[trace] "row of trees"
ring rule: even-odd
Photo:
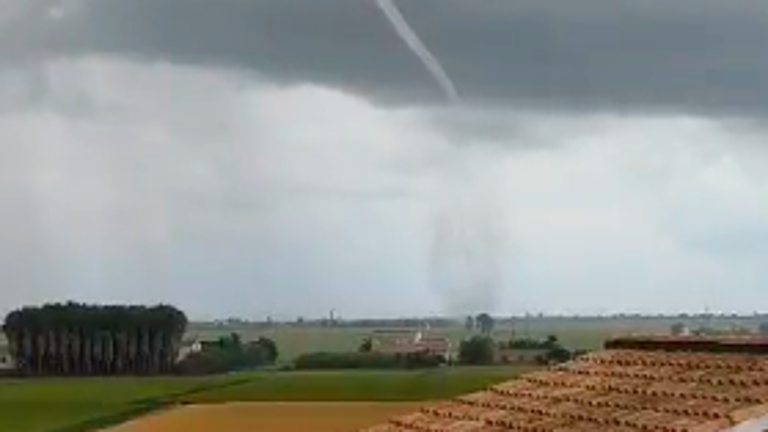
[[[495,344],[492,338],[485,336],[474,336],[461,342],[459,348],[458,360],[460,364],[469,365],[486,365],[494,363],[495,351]]]
[[[9,342],[10,351],[14,359],[17,372],[27,375],[95,375],[118,374],[152,374],[172,372],[188,320],[184,313],[172,306],[160,305],[152,307],[138,306],[98,306],[70,302],[65,304],[50,304],[39,307],[27,307],[13,311],[7,315],[3,329]]]
[[[373,369],[415,369],[439,367],[447,362],[444,356],[425,352],[397,353],[361,352],[341,352],[337,353],[325,352],[308,353],[298,356],[294,362],[294,367],[298,370]]]
[[[546,336],[546,339],[526,338],[516,338],[514,337],[508,341],[502,341],[498,343],[499,348],[506,349],[529,350],[546,350],[555,348],[559,346],[559,341],[557,336],[553,334]]]

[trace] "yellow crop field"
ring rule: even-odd
[[[137,419],[109,430],[109,432],[208,432],[212,431],[225,432],[267,431],[284,432],[354,432],[362,428],[382,422],[391,417],[411,412],[420,408],[424,403],[332,403],[232,403],[209,405],[193,405],[181,407]]]

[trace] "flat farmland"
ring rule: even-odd
[[[390,417],[414,411],[424,404],[416,403],[379,403],[359,402],[337,403],[234,403],[186,406],[140,418],[108,430],[111,432],[204,432],[214,431],[231,432],[264,431],[296,432],[353,432],[365,427],[385,421]]]
[[[185,394],[239,382],[233,375],[197,378],[166,377],[162,378],[54,378],[26,379],[0,379],[0,431],[27,432],[48,432],[93,430],[95,426],[113,423],[150,411],[167,400],[171,402]]]
[[[162,413],[166,407],[182,405],[227,405],[231,403],[249,402],[266,403],[280,414],[280,403],[291,402],[305,404],[309,413],[315,413],[320,420],[324,414],[319,409],[338,403],[348,407],[352,406],[357,413],[348,416],[377,420],[378,411],[384,414],[402,402],[409,403],[444,399],[486,387],[491,384],[512,379],[529,369],[516,367],[458,367],[419,371],[350,371],[328,372],[289,372],[267,371],[194,378],[172,377],[148,378],[60,378],[0,379],[0,431],[25,432],[89,432],[103,429],[155,411]],[[363,406],[357,411],[360,402],[367,404],[382,405],[375,409]],[[232,429],[214,428],[208,430],[239,431],[238,426],[233,423]],[[247,428],[243,430],[285,430]],[[334,416],[340,411],[330,410]]]
[[[248,374],[249,380],[240,384],[214,388],[177,398],[182,402],[196,404],[204,403],[249,402],[401,402],[445,399],[485,388],[493,384],[514,379],[525,373],[540,369],[535,366],[494,366],[490,367],[459,367],[414,371],[323,371],[260,373]]]

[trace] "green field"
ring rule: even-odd
[[[187,393],[232,383],[240,377],[228,376],[224,377],[192,378],[92,378],[66,379],[0,379],[0,431],[30,432],[67,430],[68,425],[73,427],[90,420],[130,411],[141,411],[161,404],[164,398],[177,398]]]
[[[304,402],[327,401],[416,401],[442,399],[482,389],[492,384],[515,378],[522,373],[537,369],[533,367],[470,367],[450,368],[422,371],[360,371],[300,372],[261,374],[254,374],[252,380],[246,383],[199,393],[181,399],[186,402],[205,403],[236,401],[291,401]]]
[[[214,403],[236,401],[410,401],[441,399],[483,388],[493,383],[510,379],[531,368],[499,367],[470,367],[420,371],[271,372],[258,372],[201,378],[112,378],[0,380],[0,431],[27,432],[75,432],[90,430],[174,403]]]
[[[211,326],[192,326],[188,332],[188,337],[197,337],[203,339],[214,339],[232,332],[239,332],[245,340],[252,340],[262,336],[272,338],[277,343],[280,353],[280,363],[290,362],[302,353],[321,351],[334,351],[343,352],[356,350],[363,339],[372,335],[373,328],[312,328],[278,327],[267,329],[262,329],[246,326],[230,326],[218,328]],[[628,331],[627,327],[612,326],[560,324],[556,323],[551,325],[536,325],[527,329],[515,327],[518,336],[527,335],[531,337],[543,338],[550,334],[556,334],[567,347],[573,349],[599,349],[606,338],[614,334]],[[463,327],[440,328],[431,330],[430,334],[448,337],[456,347],[463,339],[475,333],[466,331]],[[510,339],[513,327],[501,327],[494,330],[493,335],[497,340]]]

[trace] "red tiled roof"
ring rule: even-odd
[[[615,431],[711,432],[724,430],[753,418],[768,414],[768,356],[682,352],[658,352],[625,350],[619,349],[590,354],[570,363],[548,370],[525,375],[520,379],[499,384],[484,391],[466,395],[423,409],[419,412],[393,419],[389,423],[365,430],[365,432],[486,432],[519,431],[542,432],[567,431]]]

